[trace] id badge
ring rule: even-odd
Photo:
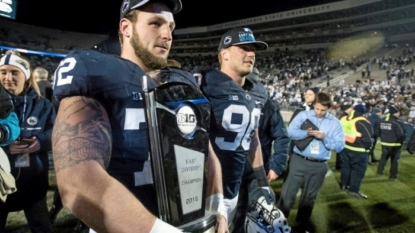
[[[310,150],[311,154],[319,154],[319,143],[314,141],[310,143]]]
[[[29,167],[30,165],[30,160],[29,153],[25,153],[23,154],[17,155],[15,161],[15,167]]]

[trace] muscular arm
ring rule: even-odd
[[[52,146],[58,186],[64,205],[79,218],[96,231],[101,232],[149,232],[156,220],[155,216],[151,215],[139,201],[121,184],[109,175],[105,169],[109,164],[111,153],[111,131],[109,121],[104,108],[96,100],[77,96],[62,100],[52,134]]]

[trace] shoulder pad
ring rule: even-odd
[[[54,94],[59,100],[65,97],[78,95],[85,96],[91,96],[91,93],[99,91],[109,86],[113,86],[120,82],[120,79],[126,80],[130,80],[132,75],[141,77],[145,74],[138,66],[130,61],[115,55],[103,53],[95,50],[76,50],[69,53],[64,60],[61,61],[55,72],[55,81],[53,89]]]
[[[249,92],[250,94],[255,96],[260,102],[261,100],[263,107],[268,99],[267,91],[266,90],[262,83],[261,83],[258,81],[250,79],[247,79],[245,80],[252,83],[252,88]]]

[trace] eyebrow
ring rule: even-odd
[[[160,15],[157,14],[149,18],[149,21],[158,20],[160,20],[168,24],[168,25],[173,27],[174,29],[176,25],[175,22],[176,21],[172,21],[168,20],[164,17]]]
[[[15,68],[13,67],[8,69],[2,68],[1,67],[0,71],[5,71],[9,70],[14,71],[20,71],[20,69],[19,68]]]

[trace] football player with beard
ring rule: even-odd
[[[55,74],[54,94],[61,102],[52,137],[54,161],[58,186],[65,206],[90,227],[98,232],[182,232],[157,218],[158,214],[157,197],[152,179],[151,166],[149,159],[149,149],[143,97],[143,77],[146,73],[166,67],[167,59],[172,42],[172,32],[175,27],[173,15],[181,10],[182,4],[180,0],[124,0],[121,9],[121,18],[119,24],[119,37],[121,45],[121,57],[92,50],[71,52],[60,64]],[[220,164],[209,146],[208,165],[209,169],[208,192],[207,196],[222,193]],[[226,221],[223,216],[217,214],[218,232],[228,232]],[[180,80],[197,87],[192,74],[179,70],[187,80]],[[150,79],[148,85],[150,89],[159,86],[158,80]]]
[[[252,165],[255,175],[258,180],[260,193],[264,195],[269,204],[275,200],[275,196],[269,184],[263,164],[260,142],[258,136],[258,122],[261,115],[261,110],[267,99],[267,95],[260,83],[244,78],[253,71],[255,60],[255,51],[268,49],[267,43],[255,40],[253,33],[249,28],[236,28],[230,30],[223,35],[220,43],[218,56],[221,70],[196,70],[192,72],[200,85],[203,92],[209,99],[212,105],[212,110],[210,132],[210,141],[222,167],[222,174],[225,205],[228,217],[228,223],[232,222],[236,209],[238,194],[245,163],[247,159]]]

